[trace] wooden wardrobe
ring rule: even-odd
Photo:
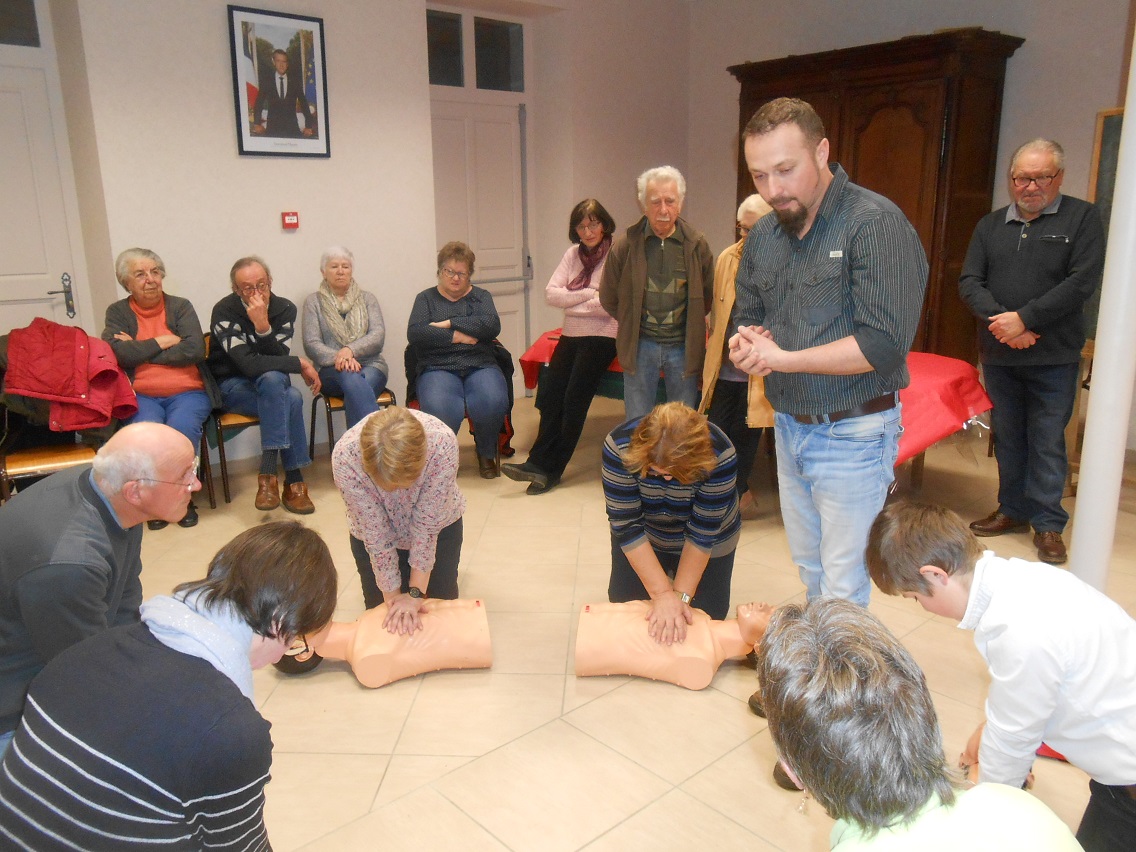
[[[931,265],[924,310],[913,349],[977,362],[976,321],[958,297],[957,283],[974,226],[991,208],[993,192],[1006,61],[1025,40],[975,27],[851,48],[732,66],[728,70],[740,81],[739,131],[763,103],[781,96],[799,97],[811,103],[824,122],[831,147],[830,158],[844,167],[852,181],[890,198],[905,212],[919,234]],[[738,201],[755,191],[739,146]]]

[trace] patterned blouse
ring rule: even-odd
[[[346,504],[350,534],[363,542],[370,557],[379,588],[385,593],[399,591],[401,584],[396,550],[408,550],[411,567],[428,573],[433,570],[438,533],[462,517],[467,503],[457,485],[458,449],[454,432],[437,418],[417,410],[409,410],[425,427],[427,439],[427,459],[423,472],[410,487],[387,492],[378,488],[363,469],[360,436],[366,418],[347,431],[335,445],[332,458],[333,476]]]

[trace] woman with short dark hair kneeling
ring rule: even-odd
[[[458,451],[455,434],[444,422],[424,412],[392,406],[370,415],[348,430],[336,444],[332,455],[333,475],[347,507],[351,548],[360,577],[365,605],[369,610],[385,602],[390,606],[383,626],[391,632],[411,634],[421,626],[420,612],[424,611],[427,598],[456,599],[458,595],[457,575],[463,536],[465,499],[457,485]]]
[[[330,621],[337,601],[337,573],[330,554],[319,534],[292,521],[258,525],[237,536],[215,555],[205,579],[179,585],[171,596],[154,597],[141,606],[141,622],[112,628],[72,646],[49,663],[31,685],[23,719],[0,770],[0,832],[11,849],[270,849],[263,814],[272,749],[269,727],[253,703],[253,670],[278,661],[297,636],[318,631]]]
[[[732,444],[722,431],[682,402],[661,403],[643,418],[626,422],[611,432],[604,443],[602,477],[612,542],[612,569],[608,593],[611,603],[650,599],[652,605],[646,619],[649,636],[664,644],[684,641],[693,605],[720,621],[728,615],[733,562],[741,527],[735,483],[736,457]]]

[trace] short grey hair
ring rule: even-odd
[[[1009,169],[1011,175],[1021,155],[1029,151],[1041,151],[1051,154],[1053,158],[1058,171],[1063,171],[1065,158],[1063,147],[1056,141],[1039,137],[1020,145],[1014,152],[1011,158]]]
[[[118,495],[127,482],[138,480],[156,481],[158,477],[152,456],[144,450],[127,446],[113,447],[108,450],[108,445],[104,445],[97,453],[92,465],[92,472],[101,490],[108,496]]]
[[[746,213],[755,213],[757,218],[761,218],[773,209],[757,192],[746,197],[739,206],[737,212],[737,221],[740,222]]]
[[[153,261],[164,276],[166,272],[164,263],[160,257],[150,249],[137,247],[133,247],[125,250],[118,255],[115,262],[115,275],[123,289],[128,289],[129,264],[133,261],[140,259],[147,259]]]
[[[263,269],[270,285],[272,278],[269,267],[264,259],[256,255],[251,255],[240,258],[236,261],[231,268],[230,273],[230,278],[232,290],[236,292],[237,288],[235,276],[239,271],[254,264],[259,264]]]
[[[908,822],[932,799],[947,805],[954,803],[956,778],[945,762],[938,719],[925,677],[907,650],[872,613],[852,602],[831,597],[818,597],[804,605],[788,604],[775,611],[760,644],[757,669],[770,735],[781,759],[832,818],[851,821],[870,839],[883,827]]]
[[[646,199],[647,187],[649,183],[656,183],[675,182],[680,201],[685,198],[686,190],[686,183],[684,177],[675,167],[667,165],[649,169],[641,174],[637,180],[637,191],[639,203],[642,208],[646,208]]]
[[[340,245],[334,245],[327,248],[321,256],[319,268],[321,273],[325,272],[329,262],[336,259],[344,259],[353,264],[354,260],[353,253],[345,247]]]

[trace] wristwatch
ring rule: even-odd
[[[689,604],[693,598],[690,594],[680,591],[676,589],[675,592],[679,599],[681,603],[685,604]]]
[[[424,599],[426,596],[424,592],[420,589],[416,587],[411,586],[408,590],[409,596],[416,599]]]

